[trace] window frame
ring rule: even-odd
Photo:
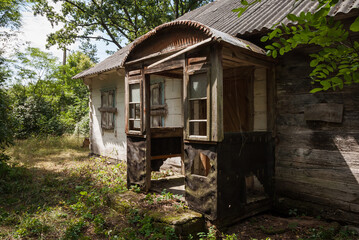
[[[189,70],[187,65],[187,71],[186,88],[185,86],[186,92],[186,103],[187,107],[186,114],[186,128],[185,135],[187,140],[210,141],[211,127],[211,90],[211,79],[210,68],[201,64],[203,67],[199,69]],[[204,72],[207,76],[206,87],[206,97],[201,99],[195,98],[190,99],[191,76],[199,74],[203,74]],[[191,106],[190,101],[203,100],[206,99],[206,105],[207,109],[206,114],[207,119],[191,119]],[[206,135],[197,135],[191,134],[190,124],[196,122],[206,122]]]
[[[115,122],[116,117],[115,117],[117,112],[116,103],[116,88],[112,87],[113,88],[105,88],[100,90],[101,94],[101,105],[98,109],[101,114],[101,129],[104,130],[114,130],[115,128],[116,120]],[[108,120],[110,115],[112,115],[112,123],[110,126]],[[112,106],[109,105],[110,101],[110,97],[112,94]],[[106,97],[106,106],[104,106],[104,97]],[[106,118],[106,123],[104,123],[104,118],[105,120]]]
[[[141,73],[139,74],[141,75],[133,76],[126,76],[126,134],[131,135],[143,135],[143,129],[144,129],[143,125],[144,121],[143,122],[144,117],[143,104],[143,83],[142,79],[143,77]],[[140,89],[139,90],[140,98],[140,102],[133,102],[129,101],[131,100],[130,86],[135,84],[139,84]],[[140,114],[140,119],[135,119],[137,118],[131,119],[130,116],[130,108],[131,104],[139,104]],[[140,123],[140,128],[138,129],[131,129],[131,121],[139,121]]]

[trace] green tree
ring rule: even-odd
[[[24,4],[24,0],[1,0],[0,7],[0,27],[6,27],[10,28],[15,29],[19,28],[21,25],[21,8]]]
[[[34,13],[46,16],[49,21],[54,25],[63,24],[62,28],[54,33],[51,33],[48,37],[48,46],[57,45],[62,48],[79,40],[101,40],[106,42],[115,44],[119,49],[124,46],[123,41],[130,42],[134,40],[155,27],[161,24],[169,21],[212,0],[119,0],[57,0],[32,0]],[[61,10],[57,12],[52,3],[61,4]]]
[[[312,3],[318,2],[318,6],[315,12],[301,12],[299,16],[292,14],[287,15],[288,20],[294,22],[295,26],[287,26],[283,24],[276,24],[271,32],[261,38],[262,42],[270,41],[270,44],[266,46],[268,56],[275,58],[279,55],[283,55],[291,51],[300,46],[307,45],[315,45],[320,49],[316,53],[310,54],[311,60],[310,65],[313,69],[310,75],[312,82],[317,87],[311,90],[312,93],[324,90],[333,89],[342,89],[344,85],[350,85],[353,83],[359,83],[359,43],[350,37],[351,32],[359,32],[359,16],[352,22],[349,29],[345,28],[342,22],[329,15],[330,10],[338,3],[338,0],[317,0]],[[233,10],[239,13],[239,17],[248,7],[262,0],[257,0],[249,2],[242,0],[243,7]]]
[[[29,47],[23,52],[16,54],[17,62],[16,63],[17,71],[16,82],[9,91],[11,98],[13,112],[12,113],[16,123],[14,127],[15,136],[18,138],[25,138],[38,135],[60,135],[66,132],[73,132],[77,123],[84,121],[88,114],[88,90],[81,80],[71,78],[76,74],[94,65],[89,57],[80,52],[76,52],[69,55],[66,65],[59,65],[56,58],[51,55],[36,48]]]
[[[4,51],[6,50],[7,42],[13,35],[13,34],[5,31],[2,29],[0,31],[0,41],[2,45],[0,49],[0,170],[2,162],[8,158],[4,153],[5,147],[12,143],[12,135],[11,122],[10,105],[9,98],[4,88],[5,81],[10,77],[10,71],[8,66],[7,61],[4,56]],[[2,0],[0,4],[0,28],[4,28],[16,29],[20,27],[21,23],[21,14],[20,9],[24,2],[21,0]]]
[[[9,76],[9,71],[7,67],[6,67],[4,63],[5,59],[3,59],[0,55],[0,170],[2,162],[8,158],[4,153],[5,148],[10,144],[12,144],[12,129],[10,128],[11,118],[9,105],[10,105],[8,96],[3,88],[3,85],[5,81]]]
[[[88,102],[89,92],[87,87],[81,79],[72,79],[72,77],[81,72],[93,66],[94,62],[88,56],[81,52],[77,51],[69,55],[66,65],[59,67],[55,75],[57,80],[57,84],[61,86],[61,93],[58,104],[61,109],[61,120],[67,127],[67,132],[73,132],[75,129],[75,127],[83,129],[88,129],[88,126],[81,126],[88,121]],[[81,134],[87,134],[89,130],[81,130]]]

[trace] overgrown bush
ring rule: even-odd
[[[19,103],[14,106],[13,111],[13,116],[15,121],[14,130],[14,137],[22,139],[27,138],[31,136],[46,135],[54,135],[59,136],[64,133],[65,127],[61,122],[58,115],[54,110],[52,105],[43,98],[28,97],[24,101]]]
[[[4,154],[4,149],[9,145],[12,143],[12,131],[10,125],[11,124],[10,105],[8,96],[4,90],[1,88],[3,88],[3,84],[5,80],[8,76],[8,72],[6,70],[3,66],[4,62],[4,60],[0,55],[0,170],[1,170],[3,162],[6,160],[8,160],[8,156]]]

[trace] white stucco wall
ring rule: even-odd
[[[267,93],[266,95],[267,89],[266,82],[267,78],[266,73],[266,69],[264,68],[259,68],[255,70],[254,75],[254,131],[267,131]]]
[[[168,107],[168,114],[165,118],[165,127],[183,127],[183,120],[182,99],[182,79],[165,78],[165,102],[167,103]]]
[[[183,86],[182,84],[183,80],[181,79],[170,78],[157,75],[151,75],[151,83],[158,83],[160,82],[164,84],[164,103],[167,104],[168,109],[168,113],[164,118],[164,127],[183,127],[183,123],[182,94],[182,90]]]
[[[126,145],[125,122],[125,93],[124,76],[114,72],[106,75],[102,74],[100,78],[93,78],[91,81],[90,111],[91,141],[91,151],[95,154],[116,159],[125,160],[126,158]],[[105,89],[108,88],[116,88],[115,107],[117,108],[117,112],[115,115],[115,128],[112,130],[103,130],[101,127],[101,114],[98,109],[101,105],[101,89]]]

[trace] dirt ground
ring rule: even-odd
[[[329,222],[309,216],[285,217],[277,216],[270,213],[262,214],[249,218],[234,225],[225,230],[225,234],[229,235],[236,234],[237,238],[242,240],[251,239],[251,240],[256,239],[287,240],[298,239],[349,239],[355,240],[359,238],[356,232],[345,227],[336,222]]]

